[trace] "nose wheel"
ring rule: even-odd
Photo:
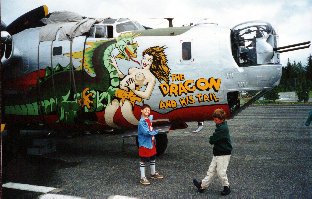
[[[156,137],[156,146],[157,156],[159,156],[165,153],[167,147],[168,141],[167,134],[165,133],[161,133],[163,134],[157,134]]]

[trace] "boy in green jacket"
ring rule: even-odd
[[[305,123],[306,126],[309,126],[312,120],[312,109],[309,113],[308,117]]]
[[[221,181],[222,185],[224,189],[221,193],[221,195],[227,195],[231,193],[230,188],[226,172],[230,159],[232,148],[230,136],[229,131],[227,124],[225,120],[226,115],[223,109],[216,109],[212,115],[213,119],[216,124],[216,128],[214,133],[209,139],[209,143],[213,145],[213,157],[205,178],[200,182],[193,178],[193,182],[196,187],[201,194],[206,189],[207,189],[213,178],[216,173]]]

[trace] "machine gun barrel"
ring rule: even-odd
[[[306,41],[308,42],[305,42],[289,45],[276,48],[273,49],[273,50],[278,52],[281,53],[291,51],[307,48],[309,48],[311,43],[311,41]],[[283,49],[285,50],[282,50]]]
[[[309,44],[308,46],[304,46],[296,48],[287,49],[285,50],[277,51],[280,53],[291,51],[299,50],[300,49],[309,48],[310,46]]]

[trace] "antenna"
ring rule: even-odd
[[[163,19],[167,19],[169,23],[169,27],[173,27],[173,23],[172,22],[174,18],[165,18]]]

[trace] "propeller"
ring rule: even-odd
[[[7,26],[6,25],[1,19],[0,31],[1,30],[0,48],[0,58],[2,58],[4,54],[6,58],[10,56],[11,50],[9,49],[12,49],[12,39],[10,34],[6,31],[5,31]]]
[[[40,20],[48,15],[48,7],[45,5],[43,5],[28,12],[24,14],[7,26],[6,31],[13,35],[26,29],[36,27],[46,25]]]
[[[4,54],[6,56],[4,57],[8,59],[10,57],[12,50],[12,36],[6,31],[1,31],[1,36],[0,53],[0,57],[2,58]]]
[[[7,60],[10,56],[12,52],[12,35],[13,35],[22,31],[29,28],[39,27],[45,25],[41,20],[43,18],[47,16],[48,14],[48,8],[45,4],[28,12],[24,14],[15,20],[10,24],[7,27],[6,25],[2,20],[0,28],[1,30],[0,51],[0,53],[1,59],[4,55]]]
[[[6,28],[7,27],[5,23],[1,20],[0,31],[4,31]]]

